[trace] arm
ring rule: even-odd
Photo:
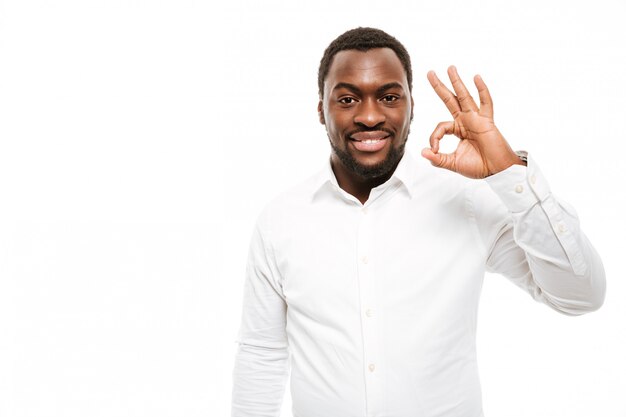
[[[500,273],[525,290],[535,299],[566,315],[577,315],[596,310],[602,305],[605,294],[605,276],[601,259],[580,229],[576,213],[570,206],[557,200],[552,194],[546,181],[532,158],[528,158],[528,168],[517,165],[484,179],[499,198],[476,194],[472,204],[475,208],[478,223],[489,249],[487,268],[490,272]],[[494,209],[493,200],[500,206]]]
[[[286,305],[272,251],[264,237],[261,223],[259,221],[253,235],[249,252],[244,293],[242,320],[238,340],[239,346],[237,351],[233,376],[232,409],[232,417],[279,417],[289,369],[289,354],[285,329],[286,319]]]
[[[576,315],[595,310],[602,305],[605,294],[605,277],[601,260],[580,229],[575,211],[553,197],[545,180],[532,160],[527,164],[521,161],[512,150],[494,123],[492,98],[486,85],[480,76],[473,77],[481,100],[479,108],[461,80],[454,66],[447,69],[454,92],[445,87],[432,71],[427,74],[431,85],[455,120],[440,123],[430,137],[430,147],[423,150],[421,154],[435,166],[453,171],[471,178],[484,178],[504,204],[492,203],[493,195],[482,195],[472,199],[476,219],[488,249],[487,269],[503,274],[525,289],[536,299],[565,314]],[[457,149],[451,154],[439,154],[439,141],[447,134],[453,134],[460,139]]]

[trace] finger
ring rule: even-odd
[[[450,79],[452,83],[453,88],[456,93],[457,99],[462,111],[478,111],[478,108],[472,97],[460,78],[457,71],[456,67],[450,66],[448,69],[448,74]]]
[[[426,159],[430,161],[432,165],[438,167],[447,169],[455,172],[454,161],[454,154],[433,153],[431,149],[425,147],[421,152],[422,156]]]
[[[434,71],[428,71],[427,77],[431,85],[439,97],[444,103],[452,115],[455,116],[462,110],[458,102],[456,97],[439,79],[436,75]]]
[[[447,134],[454,134],[454,122],[449,121],[447,122],[440,122],[434,130],[429,139],[430,146],[433,152],[436,153],[439,151],[439,143],[443,136]]]
[[[493,104],[491,96],[489,91],[486,85],[479,74],[474,77],[474,82],[478,90],[480,101],[480,114],[493,118]]]

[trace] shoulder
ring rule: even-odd
[[[317,190],[322,186],[323,178],[323,173],[321,171],[290,187],[276,195],[267,202],[259,214],[257,221],[257,227],[266,232],[271,229],[290,222],[295,217],[301,218],[303,214],[310,210],[313,198]]]
[[[481,181],[471,179],[451,171],[433,166],[430,162],[422,158],[412,157],[411,168],[414,173],[410,178],[407,185],[410,189],[412,194],[418,196],[418,202],[427,197],[431,201],[447,204],[454,202],[462,203],[473,191],[476,187],[480,187],[479,182]]]
[[[457,211],[463,210],[471,217],[477,217],[488,222],[503,218],[507,211],[501,200],[485,180],[469,178],[448,170],[435,167],[425,160],[417,159],[414,163],[416,174],[413,178],[410,185],[412,193],[418,196],[418,201],[427,198],[438,206],[455,206]]]

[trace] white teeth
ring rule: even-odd
[[[364,140],[363,143],[371,144],[376,143],[380,141],[380,139],[370,139],[368,140]]]

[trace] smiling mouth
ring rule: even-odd
[[[368,131],[364,132],[358,132],[353,134],[349,136],[350,141],[352,142],[355,149],[362,152],[375,152],[379,151],[385,147],[387,141],[391,135],[384,131]]]
[[[353,138],[350,138],[352,141],[359,142],[366,144],[374,144],[386,139],[386,136],[385,138],[371,139],[362,140],[358,140]]]
[[[354,141],[358,142],[367,143],[373,143],[388,138],[391,134],[387,132],[382,130],[377,130],[375,131],[364,131],[356,132],[350,135],[349,138]]]

